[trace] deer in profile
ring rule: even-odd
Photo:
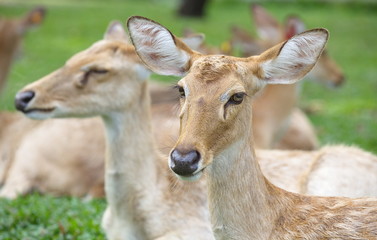
[[[87,49],[76,54],[67,61],[64,66],[39,80],[28,85],[16,95],[16,107],[29,117],[39,119],[69,117],[79,117],[100,116],[104,124],[106,148],[105,159],[105,189],[108,206],[104,214],[102,224],[109,239],[113,240],[124,239],[128,240],[139,239],[201,239],[205,240],[214,239],[209,220],[204,182],[197,184],[179,182],[167,166],[165,158],[157,151],[152,132],[150,109],[150,99],[147,82],[150,72],[143,64],[137,55],[132,45],[128,43],[126,33],[119,22],[114,22],[110,26],[103,40],[97,42]]]
[[[319,146],[317,137],[314,128],[307,117],[297,106],[299,95],[300,83],[288,85],[267,85],[256,99],[255,97],[253,112],[254,116],[253,121],[256,146],[264,148],[269,148],[313,150]],[[260,5],[254,4],[251,7],[252,16],[259,38],[252,37],[247,31],[235,26],[231,27],[232,35],[231,43],[232,47],[239,50],[241,56],[246,57],[258,54],[278,43],[287,40],[293,36],[302,32],[306,29],[304,24],[300,18],[291,16],[287,18],[283,26]],[[341,85],[344,81],[344,76],[340,68],[330,56],[325,48],[317,62],[306,78],[312,79],[330,86],[337,87]]]
[[[19,50],[22,39],[27,31],[31,27],[39,25],[43,21],[45,14],[46,10],[40,7],[32,10],[27,14],[23,17],[19,18],[10,18],[0,17],[0,92],[5,86],[6,79],[8,75],[12,62],[15,56]]]
[[[140,58],[156,73],[166,75],[185,76],[178,82],[177,87],[181,95],[180,128],[179,138],[169,156],[169,166],[174,173],[183,179],[192,181],[200,179],[202,175],[206,175],[209,205],[212,226],[216,239],[343,239],[377,239],[377,199],[366,198],[360,199],[306,196],[289,192],[277,187],[264,177],[256,158],[253,143],[252,125],[250,118],[252,113],[251,104],[254,95],[267,84],[291,84],[300,80],[312,69],[319,57],[328,39],[328,32],[324,29],[314,29],[300,34],[267,50],[260,55],[243,58],[219,55],[206,55],[193,51],[178,39],[167,29],[154,21],[141,17],[133,16],[128,21],[128,27],[132,41]]]

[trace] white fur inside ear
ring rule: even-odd
[[[169,31],[162,26],[154,22],[141,18],[131,18],[128,25],[132,41],[140,57],[151,69],[153,71],[159,74],[166,75],[172,75],[181,76],[185,73],[185,69],[190,57],[188,53],[178,48],[175,43],[173,37]]]
[[[267,83],[278,84],[291,84],[303,78],[313,67],[317,61],[327,41],[328,33],[324,30],[312,30],[296,36],[287,41],[276,58],[267,61],[261,64],[261,66],[264,71],[264,79]]]

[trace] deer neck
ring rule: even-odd
[[[153,197],[153,192],[155,192],[156,175],[156,168],[155,163],[158,157],[154,145],[150,120],[150,100],[147,88],[146,80],[141,87],[141,99],[135,99],[134,103],[127,105],[123,111],[115,112],[103,117],[106,131],[106,141],[105,184],[106,196],[110,206],[117,210],[123,209],[134,210],[133,200],[136,196],[145,195],[144,192],[148,192],[147,196]],[[128,208],[123,205],[129,204]]]
[[[256,160],[252,142],[252,134],[245,136],[227,149],[208,167],[207,176],[209,203],[212,224],[216,239],[267,239],[273,228],[274,223],[278,217],[282,208],[281,200],[279,197],[281,190],[275,187],[264,177]]]

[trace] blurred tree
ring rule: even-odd
[[[208,1],[209,0],[182,0],[178,10],[178,15],[188,17],[203,17],[205,14],[205,6]]]

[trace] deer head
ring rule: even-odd
[[[186,76],[178,82],[177,87],[181,95],[180,126],[179,138],[170,154],[169,163],[171,170],[181,177],[187,179],[197,179],[205,169],[212,165],[213,161],[227,161],[221,158],[223,152],[242,139],[248,138],[251,131],[250,117],[251,113],[251,100],[257,91],[267,84],[288,84],[296,82],[312,69],[319,57],[328,39],[328,32],[324,29],[315,29],[296,36],[287,41],[277,45],[258,56],[245,58],[217,55],[206,55],[193,51],[163,26],[151,20],[141,17],[131,17],[128,21],[128,27],[132,41],[139,56],[152,70],[160,74],[167,75]]]
[[[64,66],[41,79],[28,85],[16,94],[15,103],[17,109],[25,113],[28,117],[40,119],[52,117],[70,117],[74,116],[83,117],[97,115],[102,115],[110,111],[118,111],[123,110],[125,106],[131,105],[136,102],[142,88],[149,75],[149,71],[144,66],[136,54],[132,45],[128,44],[128,38],[122,26],[119,22],[112,22],[109,26],[105,34],[104,39],[95,43],[87,49],[76,54],[67,61]]]

